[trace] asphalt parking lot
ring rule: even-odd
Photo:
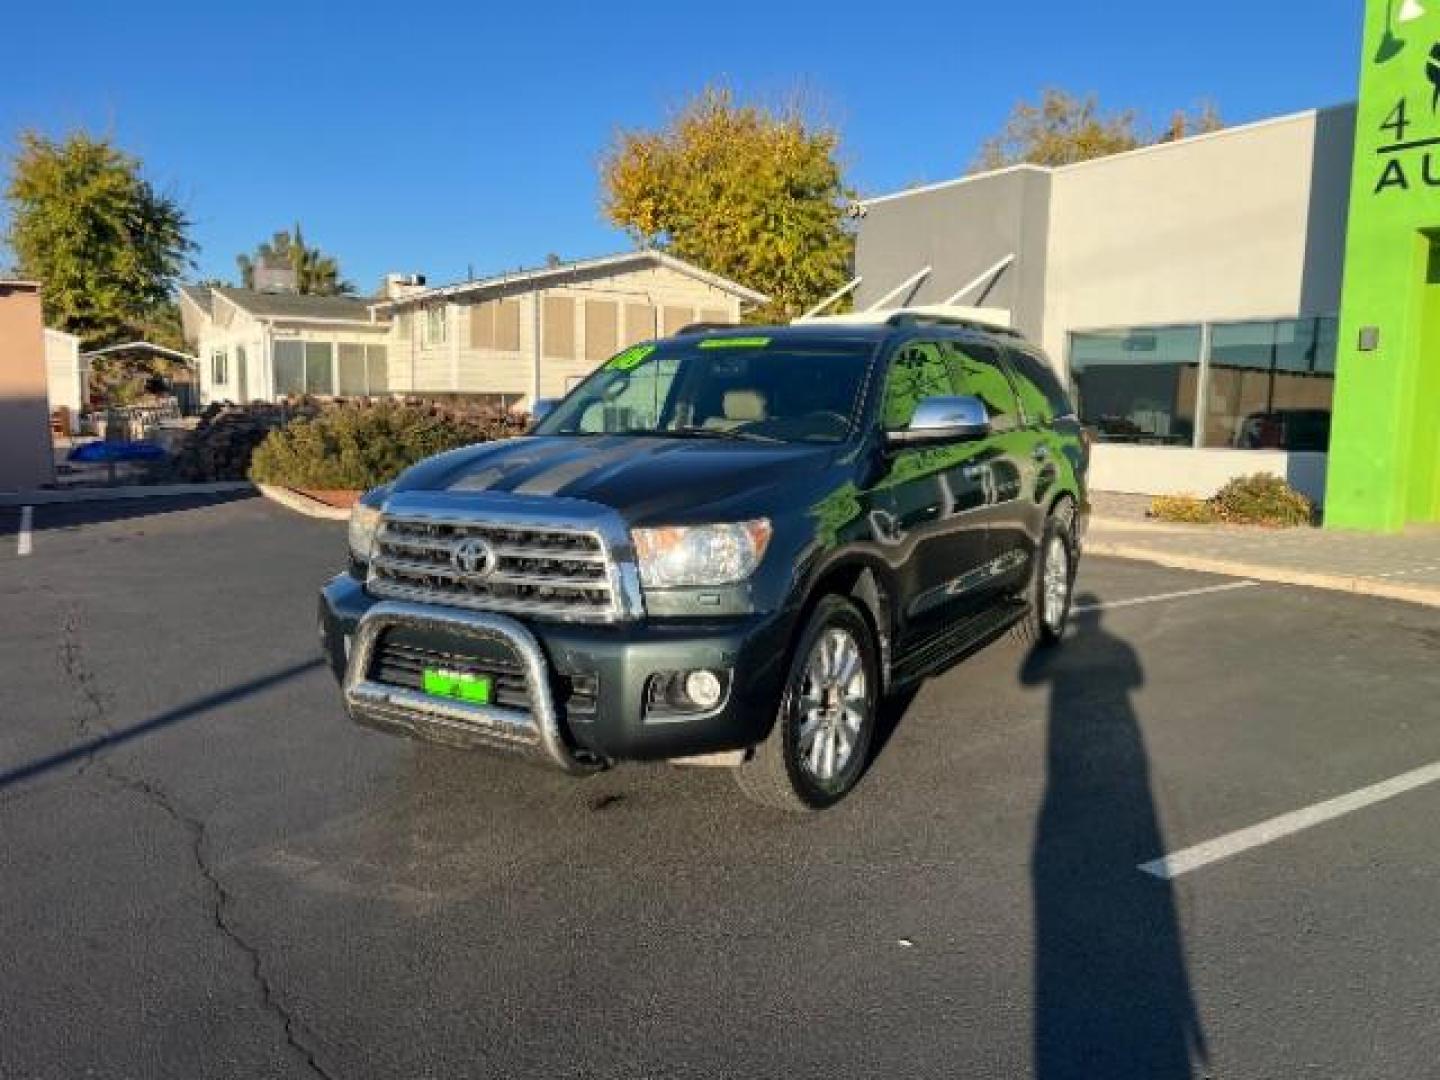
[[[744,803],[722,772],[631,766],[580,783],[512,760],[453,753],[352,728],[315,650],[314,591],[343,555],[343,527],[294,517],[256,498],[37,507],[23,544],[18,509],[0,512],[0,1077],[902,1076],[913,1077],[1415,1077],[1436,1075],[1440,784],[1424,770],[1440,760],[1440,613],[1423,607],[1092,559],[1082,568],[1080,617],[1062,652],[1047,659],[1002,642],[927,684],[904,711],[859,792],[835,811],[798,823]]]

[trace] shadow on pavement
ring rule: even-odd
[[[210,494],[190,494],[171,496],[152,496],[91,502],[41,504],[34,507],[32,513],[32,531],[36,533],[185,512],[228,503],[259,498],[258,493],[240,490]],[[22,508],[17,506],[0,508],[0,535],[13,535],[17,530]]]
[[[58,752],[0,772],[0,790],[18,784],[171,726],[200,716],[221,707],[266,690],[286,681],[323,667],[323,659],[316,657],[224,690],[199,698],[130,727],[108,733]]]
[[[1041,1080],[1086,1078],[1166,1080],[1193,1076],[1208,1054],[1190,983],[1171,883],[1144,874],[1136,867],[1165,850],[1149,781],[1149,762],[1131,696],[1145,681],[1136,650],[1103,628],[1100,611],[1077,613],[1071,638],[1062,649],[1034,649],[1020,672],[1024,685],[1050,687],[1046,788],[1033,847],[1032,870],[1035,935],[1034,1075]],[[1096,604],[1095,596],[1080,596],[1076,606]]]

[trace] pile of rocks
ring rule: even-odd
[[[225,403],[212,404],[203,412],[195,429],[181,444],[172,466],[175,477],[186,482],[204,482],[246,479],[253,453],[269,433],[302,416],[315,416],[319,411],[318,405],[310,402],[273,404],[256,402],[244,407]]]

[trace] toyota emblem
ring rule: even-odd
[[[497,558],[493,547],[484,539],[471,537],[463,541],[453,549],[451,559],[455,568],[464,574],[484,578],[493,573],[496,568]]]

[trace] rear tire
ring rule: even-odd
[[[1047,520],[1032,566],[1031,576],[1023,595],[1028,604],[1027,614],[1012,628],[1011,635],[1015,640],[1028,645],[1053,646],[1061,640],[1069,620],[1077,563],[1073,508],[1067,502],[1060,504]]]
[[[819,601],[797,643],[771,733],[746,762],[733,771],[744,795],[763,806],[803,815],[834,805],[851,791],[864,771],[874,734],[879,696],[879,672],[876,649],[869,624],[853,603],[839,596],[826,596]]]

